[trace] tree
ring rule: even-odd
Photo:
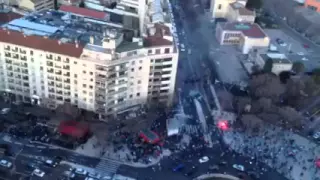
[[[313,70],[313,75],[312,76],[315,83],[320,84],[320,67]]]
[[[247,115],[243,115],[240,120],[241,120],[242,125],[243,125],[246,130],[246,131],[250,132],[254,132],[254,133],[258,132],[263,125],[263,121],[259,118],[256,116],[252,114],[245,114]]]
[[[305,67],[303,63],[299,61],[300,62],[294,62],[292,66],[292,69],[295,73],[300,74],[304,72],[305,71]]]
[[[265,63],[264,66],[264,72],[268,73],[272,72],[273,64],[273,60],[269,58]]]
[[[246,8],[251,9],[261,9],[261,8],[263,4],[262,0],[248,0],[246,4]]]
[[[279,74],[279,78],[282,84],[286,84],[290,78],[291,77],[291,73],[288,71],[284,71]]]
[[[282,117],[283,121],[283,125],[288,128],[295,128],[299,129],[302,128],[303,124],[303,116],[299,114],[296,110],[290,107],[281,107],[278,112],[281,117]]]
[[[253,75],[249,82],[249,87],[251,95],[256,98],[265,97],[270,99],[274,102],[278,102],[280,100],[280,96],[285,92],[285,86],[281,83],[279,79],[275,74],[269,73],[265,73],[263,74]]]

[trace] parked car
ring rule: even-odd
[[[185,167],[184,164],[179,164],[173,168],[172,169],[173,172],[176,172],[181,170]]]
[[[10,109],[11,108],[3,108],[2,110],[1,108],[0,114],[4,115],[9,113]]]
[[[320,137],[320,131],[317,132],[316,131],[313,135],[314,140],[315,139],[319,139]]]
[[[207,156],[203,156],[203,157],[199,159],[199,163],[204,163],[209,161],[209,158]]]
[[[12,164],[13,166],[12,162],[10,162],[6,160],[2,159],[1,161],[0,159],[0,166],[7,168],[12,168]]]
[[[76,174],[82,175],[86,175],[89,173],[87,171],[81,168],[76,168],[75,171]]]
[[[243,165],[237,164],[233,164],[233,166],[232,167],[240,171],[245,171],[245,169]]]
[[[45,174],[45,172],[39,169],[35,169],[32,173],[32,175],[38,176],[39,177],[43,177]]]
[[[48,166],[52,167],[56,167],[59,163],[53,160],[49,159],[45,161],[45,164]]]

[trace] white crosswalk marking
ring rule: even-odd
[[[195,134],[200,133],[200,126],[198,125],[185,125],[184,128],[185,133],[190,134]]]
[[[113,174],[117,172],[118,168],[120,165],[121,164],[114,161],[104,159],[103,158],[95,168],[98,173],[105,175]]]

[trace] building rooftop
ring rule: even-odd
[[[22,16],[22,15],[9,11],[0,11],[0,25],[6,23],[7,23],[15,19],[21,18]]]
[[[235,3],[231,3],[230,5],[234,10],[238,10],[239,14],[245,16],[253,16],[255,15],[254,11],[252,11],[246,8],[243,4],[238,2],[233,2]]]
[[[89,17],[93,18],[98,19],[104,20],[109,19],[109,15],[106,13],[101,11],[91,10],[93,9],[82,8],[74,6],[63,5],[58,9],[61,11],[72,13],[82,16]]]
[[[260,55],[263,60],[266,61],[270,59],[273,59],[271,60],[275,63],[282,64],[289,64],[293,63],[283,54],[277,53],[269,53],[265,54],[262,54]]]
[[[60,54],[66,55],[71,57],[75,57],[79,58],[82,52],[83,48],[84,47],[80,45],[76,46],[75,44],[67,43],[62,43],[57,40],[47,38],[39,36],[32,35],[28,36],[23,34],[22,32],[9,30],[1,29],[0,30],[0,41],[3,42],[9,43],[32,48],[33,49],[40,49],[44,51]]]
[[[267,37],[267,36],[263,30],[261,29],[259,25],[255,23],[253,24],[249,23],[233,22],[221,22],[223,23],[219,23],[223,30],[232,31],[241,31],[245,36],[253,38],[263,38]]]

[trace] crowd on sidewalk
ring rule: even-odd
[[[320,173],[315,163],[320,152],[320,147],[311,141],[292,132],[276,127],[270,127],[266,126],[264,131],[262,131],[257,135],[253,136],[231,129],[223,133],[223,140],[231,148],[238,152],[263,162],[276,169],[289,179],[296,180],[316,180],[320,179]]]

